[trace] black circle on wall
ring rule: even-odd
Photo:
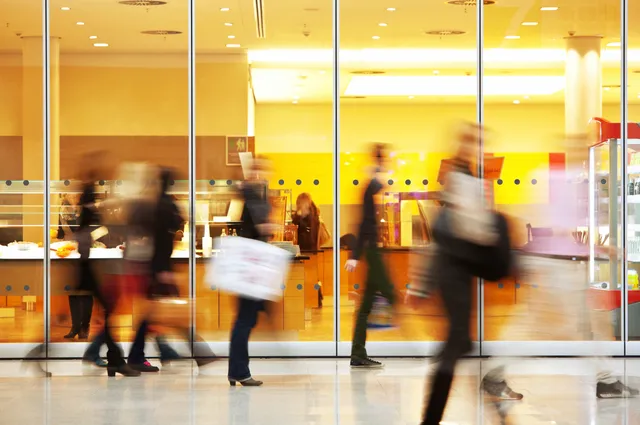
[[[531,180],[532,185],[536,185],[537,183],[537,179],[532,179],[532,182]]]
[[[411,185],[411,181],[412,180],[408,179],[406,181],[405,179],[405,183],[407,186]]]
[[[391,179],[388,180],[388,185],[391,185],[389,186],[393,185],[394,181]]]
[[[422,184],[426,186],[427,184],[428,186],[428,181],[427,179],[423,179]]]
[[[105,181],[104,180],[100,180],[99,183],[100,186],[104,186],[105,185]]]
[[[318,179],[315,179],[313,182],[313,184],[317,186],[320,183]]]
[[[280,179],[278,182],[278,184],[282,186],[285,183],[283,179]]]
[[[7,186],[11,186],[12,185],[12,181],[10,180],[8,180],[5,182]]]
[[[226,182],[228,186],[231,186],[233,182],[231,181],[233,180],[227,180],[227,182]]]
[[[64,183],[65,186],[69,186],[70,185],[70,181],[69,180],[65,180]]]
[[[298,186],[302,184],[302,180],[298,179],[296,181],[296,185],[298,185]]]
[[[27,180],[24,180],[23,183],[24,186],[27,186],[31,183]]]
[[[116,183],[117,186],[121,186],[122,185],[122,181],[121,180],[117,180]]]
[[[353,181],[353,185],[357,186],[359,183],[360,182],[356,179],[354,180]]]
[[[600,180],[602,181],[600,181],[602,185],[604,185],[608,182],[607,181],[604,177],[603,179]]]
[[[175,184],[175,180],[171,180],[169,184],[171,185],[169,186],[174,186]]]
[[[209,181],[209,184],[212,186],[214,186],[216,182],[215,183],[215,179],[214,181],[213,179]]]
[[[515,185],[519,185],[520,183],[520,179],[515,179],[514,181]]]
[[[497,182],[498,185],[502,185],[503,184],[503,180],[502,179],[498,179]]]

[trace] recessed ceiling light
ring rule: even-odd
[[[389,25],[386,23],[382,23],[384,22],[377,24],[381,27],[386,27]]]
[[[604,87],[605,92],[606,91],[610,91],[611,88],[609,87]]]
[[[89,36],[89,39],[97,39],[98,37],[99,36],[91,35],[93,36]]]
[[[83,22],[77,22],[76,24],[80,26],[82,26],[86,24]]]
[[[438,70],[434,70],[433,73],[433,75],[439,75],[439,71]]]
[[[319,73],[323,75],[327,73],[326,72],[325,70],[320,70]]]
[[[297,100],[293,100],[292,103],[294,104],[298,104],[298,101]]]
[[[93,46],[96,47],[107,47],[110,45],[107,43],[94,43]]]
[[[226,44],[226,47],[229,48],[238,48],[242,46],[239,44]]]
[[[621,42],[611,42],[607,44],[607,47],[619,47],[621,46]]]
[[[520,39],[520,36],[516,35],[507,35],[509,36],[505,36],[505,39],[511,40],[515,40]]]
[[[408,96],[409,99],[414,99],[415,96],[414,96],[410,95],[412,96]]]
[[[528,100],[530,97],[531,96],[525,95],[524,98],[526,100]]]
[[[519,100],[515,100],[514,99],[513,104],[520,104],[520,101]]]
[[[235,39],[235,35],[228,35],[228,39]]]
[[[220,8],[221,13],[222,12],[226,12],[230,11],[230,8],[226,7],[222,8]]]
[[[379,40],[380,38],[381,37],[376,35],[371,37],[373,38],[371,39],[375,40]]]
[[[525,26],[537,26],[538,24],[538,22],[523,22],[522,25]]]
[[[541,7],[540,10],[543,11],[557,11],[558,9],[558,7],[552,6],[549,6],[545,7]]]
[[[61,7],[62,12],[63,11],[67,11],[71,10],[70,7]]]
[[[229,27],[233,26],[233,23],[228,22],[224,24],[225,26]]]
[[[387,11],[392,12],[396,11],[396,8],[392,7],[390,7],[386,9]]]

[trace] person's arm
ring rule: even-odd
[[[375,205],[373,197],[376,190],[375,186],[377,182],[374,177],[369,183],[365,191],[363,199],[363,211],[362,220],[360,224],[355,245],[353,248],[350,258],[352,260],[358,260],[362,254],[364,247],[371,237],[372,234],[375,234],[375,228],[371,230],[371,225],[375,226],[375,220],[372,224],[368,218],[375,217]]]

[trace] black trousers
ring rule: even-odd
[[[265,311],[265,301],[255,300],[239,297],[238,302],[238,310],[235,322],[231,333],[229,359],[228,378],[238,380],[243,380],[251,377],[249,366],[249,360],[248,345],[250,334],[257,323],[259,311]]]
[[[440,361],[432,381],[429,399],[425,406],[422,425],[437,425],[441,422],[449,396],[457,363],[459,359],[471,350],[470,321],[472,293],[470,283],[466,279],[444,282],[441,286],[441,293],[445,309],[450,326],[446,343],[440,355]]]
[[[89,331],[93,308],[93,304],[94,300],[92,295],[69,295],[69,304],[72,322],[72,326],[71,331],[74,332]]]

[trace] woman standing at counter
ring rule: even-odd
[[[297,197],[296,204],[296,211],[292,218],[292,223],[298,226],[298,244],[302,251],[316,251],[319,247],[319,240],[318,235],[320,224],[320,219],[319,210],[308,193],[302,193]]]

